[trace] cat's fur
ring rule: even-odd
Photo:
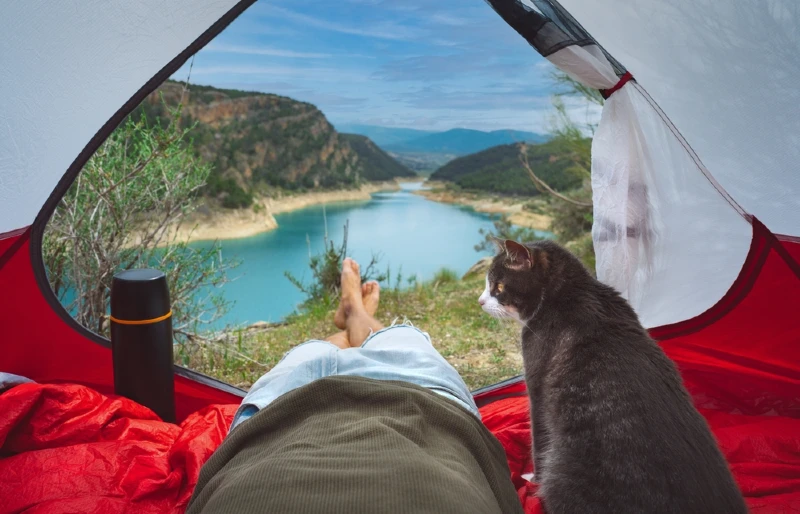
[[[485,311],[497,317],[513,317],[522,323],[522,348],[526,381],[531,403],[535,481],[539,483],[539,495],[548,514],[605,513],[745,513],[748,509],[705,419],[695,409],[674,364],[644,330],[631,306],[614,290],[594,279],[573,255],[550,240],[525,245],[505,240],[487,273],[487,288],[479,300]]]

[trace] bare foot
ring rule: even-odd
[[[343,263],[341,279],[341,298],[339,306],[334,316],[334,322],[337,327],[341,329],[345,328],[346,319],[353,308],[366,308],[362,299],[362,289],[359,265],[353,260],[347,257]]]
[[[370,316],[374,316],[377,311],[379,303],[380,289],[378,282],[374,281],[369,281],[371,282],[364,283],[361,288],[362,301],[366,311]],[[346,317],[341,302],[334,316],[334,323],[336,327],[342,330],[346,330]]]
[[[378,309],[380,293],[380,287],[377,281],[371,281],[362,285],[362,299],[366,311],[369,315],[374,317]]]

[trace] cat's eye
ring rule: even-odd
[[[500,293],[502,293],[504,289],[504,284],[502,283],[498,283],[496,287],[497,287],[497,291]]]

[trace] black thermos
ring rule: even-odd
[[[135,401],[151,409],[165,421],[175,423],[175,407],[174,398],[172,316],[168,288],[165,275],[161,271],[150,269],[136,269],[120,272],[114,276],[111,291],[111,338],[115,393]]]

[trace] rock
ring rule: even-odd
[[[481,259],[476,263],[466,272],[462,278],[462,280],[474,276],[480,275],[484,275],[489,268],[494,257],[489,256]]]
[[[259,321],[254,323],[245,327],[244,326],[244,330],[251,331],[261,331],[268,330],[287,325],[288,323],[284,321],[275,322]]]

